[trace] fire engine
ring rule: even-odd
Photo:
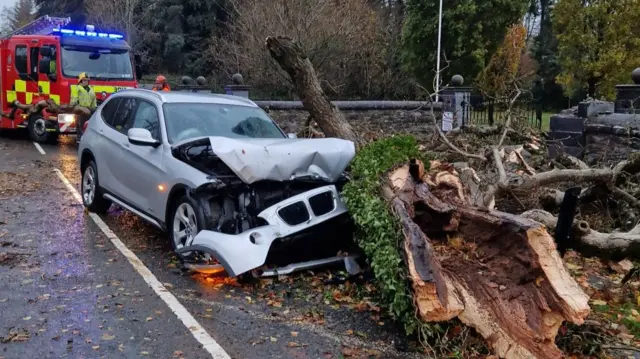
[[[139,56],[131,56],[131,49],[121,34],[97,32],[93,25],[86,25],[84,29],[67,28],[72,19],[43,16],[15,31],[0,40],[0,104],[3,114],[0,120],[0,130],[26,128],[32,140],[39,142],[55,142],[60,134],[73,134],[77,132],[75,115],[69,114],[52,114],[45,111],[28,116],[14,106],[15,101],[25,104],[32,104],[42,100],[50,99],[59,104],[68,104],[78,90],[78,76],[83,72],[90,76],[90,84],[95,92],[98,104],[105,100],[109,95],[122,89],[137,87],[136,79],[141,76]]]

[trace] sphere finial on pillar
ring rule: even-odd
[[[452,77],[451,82],[450,81],[451,86],[462,86],[464,82],[464,78],[461,75],[457,74]]]
[[[631,75],[633,83],[637,85],[640,85],[640,67],[633,70]]]
[[[243,78],[241,74],[237,73],[233,75],[232,76],[232,80],[233,84],[237,85],[241,85],[243,82]]]

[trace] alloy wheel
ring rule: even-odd
[[[192,206],[188,203],[182,203],[177,208],[174,215],[173,226],[173,234],[172,238],[174,243],[174,248],[179,249],[192,242],[197,233],[197,222],[195,212]]]
[[[82,181],[82,194],[84,202],[88,207],[93,203],[95,196],[96,189],[95,182],[95,172],[92,166],[88,166],[85,170]]]

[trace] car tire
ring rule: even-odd
[[[103,192],[99,185],[97,166],[93,160],[87,164],[82,174],[81,185],[81,195],[84,206],[91,212],[102,214],[107,212],[112,203],[103,197]]]
[[[181,249],[187,241],[193,239],[205,226],[205,217],[202,209],[198,203],[190,196],[183,195],[173,204],[170,219],[168,224],[169,230],[169,237],[170,243],[174,251]]]
[[[57,140],[57,133],[50,132],[46,131],[46,121],[41,114],[34,114],[29,117],[28,122],[27,129],[31,140],[35,142],[42,143],[55,143]]]
[[[260,281],[260,271],[256,269],[253,269],[253,270],[240,274],[237,278],[238,283],[243,284],[248,284],[246,285],[254,284]]]

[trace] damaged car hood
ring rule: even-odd
[[[263,180],[284,181],[291,180],[297,177],[317,176],[331,182],[336,182],[355,156],[355,147],[354,142],[335,138],[297,139],[284,138],[280,139],[239,139],[213,136],[209,138],[213,153],[217,156],[244,182],[248,184]],[[178,147],[188,145],[191,141],[174,146]]]

